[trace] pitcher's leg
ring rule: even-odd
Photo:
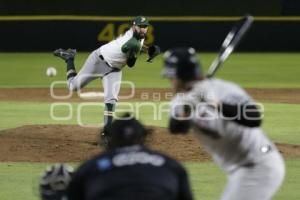
[[[77,75],[75,76],[68,77],[68,84],[69,90],[74,91],[75,91],[82,88],[83,87],[93,80],[97,79],[98,78],[103,75],[100,70],[101,68],[105,68],[105,63],[102,63],[94,52],[92,52],[89,56],[85,62],[83,66]],[[72,60],[69,60],[67,64],[71,66],[72,64]]]
[[[66,49],[68,50],[63,49],[59,48],[61,49],[57,49],[53,52],[54,56],[56,56],[62,59],[66,62],[67,66],[67,80],[68,80],[73,77],[77,75],[75,68],[74,61],[75,56],[77,52],[76,53],[76,49]]]
[[[93,80],[111,71],[112,69],[103,61],[99,59],[98,55],[95,50],[90,54],[85,63],[77,75],[74,63],[74,58],[76,53],[76,49],[68,49],[66,50],[62,49],[58,49],[54,51],[54,55],[62,59],[66,62],[67,66],[67,78],[69,90],[75,91],[83,87]]]
[[[120,89],[122,76],[122,71],[115,71],[117,72],[112,72],[103,77],[103,78],[104,98],[105,107],[104,114],[104,131],[111,123],[113,119],[113,115],[115,110],[115,106],[118,100],[118,97]]]

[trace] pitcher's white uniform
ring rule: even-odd
[[[124,44],[133,37],[133,30],[129,29],[125,34],[120,36],[114,40],[102,46],[91,53],[83,66],[79,72],[76,76],[68,80],[69,90],[77,90],[83,87],[93,80],[100,77],[102,78],[102,80],[104,91],[104,103],[115,103],[118,99],[118,94],[119,94],[122,75],[122,67],[126,66],[127,54],[123,53],[121,49]],[[144,40],[143,38],[140,42],[143,47]]]
[[[221,117],[216,109],[213,106],[222,103],[233,105],[243,104],[249,102],[253,102],[250,96],[241,88],[235,84],[226,81],[214,79],[205,79],[205,80],[197,82],[189,92],[175,96],[171,104],[171,110],[174,115],[180,115],[183,111],[183,104],[192,106],[193,113],[189,116],[196,135],[217,164],[225,171],[228,176],[228,182],[221,198],[223,200],[270,200],[284,180],[285,170],[284,162],[275,145],[268,139],[263,130],[259,127],[250,128],[239,124],[231,120],[227,120]]]

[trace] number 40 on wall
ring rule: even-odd
[[[110,42],[121,34],[125,33],[130,27],[131,26],[129,23],[125,23],[120,25],[117,25],[113,23],[108,23],[100,32],[97,37],[98,41],[103,42]],[[153,33],[154,29],[153,26],[149,25],[148,30],[145,41],[145,44],[152,44],[154,41],[154,37]]]

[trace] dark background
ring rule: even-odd
[[[142,14],[148,16],[151,21],[151,16],[208,16],[212,18],[193,21],[188,20],[182,21],[170,21],[152,20],[152,24],[154,28],[154,43],[159,44],[163,50],[175,46],[191,46],[195,47],[200,51],[216,51],[219,47],[234,21],[227,18],[218,18],[218,20],[210,20],[217,16],[239,16],[249,13],[255,16],[269,16],[266,19],[256,18],[253,26],[248,35],[237,50],[242,51],[299,51],[300,43],[300,16],[300,0],[183,0],[128,0],[124,1],[82,0],[45,0],[1,0],[0,7],[0,51],[4,52],[9,51],[51,51],[59,47],[69,48],[68,47],[76,48],[81,51],[91,51],[108,41],[99,40],[98,36],[110,22],[114,25],[113,37],[117,37],[117,30],[120,24],[130,23],[125,21],[81,20],[54,20],[50,19],[41,21],[34,18],[24,20],[24,16],[57,15],[102,16],[133,16]],[[12,20],[7,20],[7,17],[17,17]]]
[[[238,16],[248,12],[254,15],[273,16],[277,16],[283,14],[292,14],[299,13],[300,0],[122,0],[124,1],[116,0],[1,0],[0,13],[2,15],[88,15],[131,16],[142,14],[151,16],[160,15],[192,15],[201,16],[205,15],[214,16]]]

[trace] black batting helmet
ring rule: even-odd
[[[65,195],[66,195],[66,190],[72,177],[74,169],[70,166],[66,164],[56,164],[52,166],[47,168],[46,170],[42,175],[40,179],[39,186],[39,192],[42,200],[63,200]]]
[[[143,125],[130,114],[128,113],[127,113],[120,117],[119,117],[113,121],[111,125],[108,127],[107,132],[110,137],[110,141],[109,146],[110,149],[120,147],[133,145],[138,144],[143,144],[147,135],[148,131]]]
[[[179,79],[184,82],[195,80],[202,76],[201,73],[201,66],[199,61],[197,57],[195,49],[191,48],[186,48],[180,47],[182,48],[177,48],[171,49],[165,52],[164,57],[164,69],[162,73],[162,76],[168,78],[175,78]]]

